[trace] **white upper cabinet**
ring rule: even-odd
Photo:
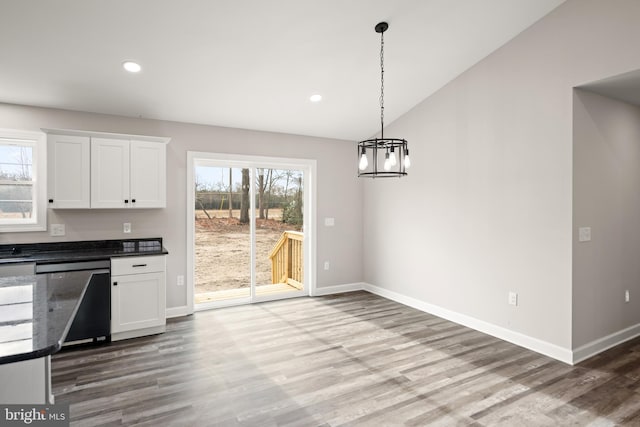
[[[93,138],[91,144],[91,208],[122,208],[129,207],[130,202],[129,185],[130,169],[129,140]]]
[[[78,131],[50,130],[44,129],[48,134],[48,160],[49,207],[57,208],[166,208],[166,144],[169,138],[151,137]]]
[[[90,138],[86,136],[62,135],[48,135],[47,142],[47,153],[48,161],[47,176],[47,195],[49,208],[90,208]]]
[[[132,207],[143,208],[162,208],[166,207],[166,145],[152,142],[132,140],[130,144],[130,189],[131,203]]]

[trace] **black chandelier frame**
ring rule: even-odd
[[[364,152],[368,157],[371,167],[364,170],[359,169],[358,176],[363,177],[381,178],[386,177],[399,177],[406,176],[407,172],[405,166],[405,157],[408,153],[407,140],[395,138],[375,138],[358,142],[358,160]],[[387,171],[380,167],[379,158],[384,159],[387,153],[391,155],[392,149],[396,156],[397,162],[397,166],[392,166],[392,170]]]

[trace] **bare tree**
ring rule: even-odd
[[[288,204],[288,196],[289,184],[293,174],[293,171],[287,169],[284,173],[286,178],[284,190],[284,196],[285,202],[284,206],[285,208]],[[282,220],[283,224],[286,220],[284,213],[284,209],[283,211]]]
[[[249,169],[242,169],[242,192],[240,210],[240,223],[249,223],[249,204],[250,206],[249,194],[250,182]]]
[[[267,200],[266,217],[268,220],[269,216],[269,207],[274,183],[275,183],[280,180],[282,175],[275,170],[271,169],[269,171],[267,182],[268,183],[267,188]]]
[[[265,219],[265,212],[264,199],[265,187],[264,172],[264,168],[258,168],[258,178],[257,182],[258,194],[258,201],[259,219]]]
[[[207,217],[209,219],[211,219],[211,217],[206,210],[204,204],[202,200],[202,191],[204,191],[204,185],[200,183],[200,178],[196,173],[195,180],[195,187],[194,185],[195,199],[196,203],[200,206],[200,208],[204,213]]]
[[[300,218],[300,223],[302,223],[303,212],[302,211],[303,202],[302,197],[302,178],[300,175],[298,178],[298,187],[296,192],[295,201],[296,199],[295,210],[295,214],[296,218]]]
[[[32,181],[31,170],[32,163],[31,154],[31,149],[26,147],[20,147],[19,156],[20,171],[18,174],[17,180],[23,182],[28,181]],[[32,203],[18,203],[17,205],[23,218],[31,217],[32,211]],[[24,193],[24,191],[20,191],[20,193]]]
[[[233,210],[232,203],[232,168],[229,168],[229,180],[228,195],[229,199],[228,203],[229,211],[229,218],[233,218],[233,213],[232,208]]]

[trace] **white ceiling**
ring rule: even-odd
[[[390,28],[385,34],[385,124],[391,122],[559,5],[565,0],[161,0],[0,0],[0,102],[59,108],[111,114],[355,140],[371,136],[379,130],[379,36],[373,28],[380,21],[388,21]],[[144,67],[140,74],[127,74],[120,65],[126,60],[135,60]],[[308,97],[316,92],[323,96],[322,102],[313,105]]]

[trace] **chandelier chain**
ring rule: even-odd
[[[379,100],[381,112],[380,116],[381,124],[381,132],[383,138],[384,126],[384,32],[381,32],[381,44],[380,57],[381,79],[381,91]]]

